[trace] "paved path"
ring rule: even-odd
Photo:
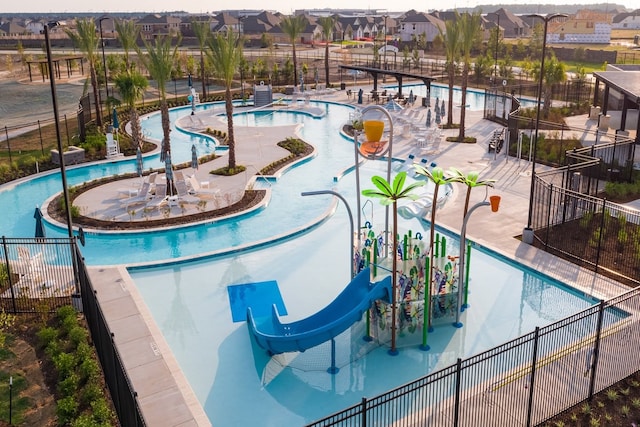
[[[467,135],[478,138],[477,144],[450,143],[443,141],[418,149],[413,138],[402,138],[397,143],[394,154],[404,158],[411,152],[428,158],[444,168],[455,167],[464,172],[479,171],[482,179],[497,179],[496,188],[488,190],[488,194],[501,196],[500,211],[494,214],[488,209],[478,209],[469,221],[467,237],[499,253],[600,298],[609,298],[626,290],[624,286],[541,251],[516,239],[526,224],[528,208],[528,197],[531,180],[529,162],[504,157],[504,151],[496,156],[487,150],[490,136],[499,125],[482,120],[482,112],[468,112],[467,117]],[[131,378],[133,388],[137,391],[144,416],[149,425],[178,426],[209,426],[209,422],[177,364],[168,346],[124,267],[90,267],[90,276],[125,366]],[[292,128],[272,129],[256,139],[254,127],[251,134],[237,127],[238,163],[261,167],[252,148],[260,140],[261,159],[274,159],[283,154],[272,142],[296,131]],[[438,213],[437,223],[458,232],[462,221],[461,214],[464,203],[464,191],[457,189],[452,197]],[[236,180],[232,178],[216,178],[216,186],[230,190],[242,191],[247,182],[246,176]],[[485,199],[485,190],[481,188],[472,192],[471,205]],[[333,101],[351,102],[343,91],[329,97]],[[200,168],[199,175],[212,168],[212,164]],[[444,134],[455,135],[457,130],[447,130]],[[226,158],[222,157],[214,162],[224,163]],[[201,117],[203,123],[208,119]]]

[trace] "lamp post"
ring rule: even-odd
[[[544,76],[544,67],[546,52],[546,43],[548,24],[553,19],[562,17],[566,17],[569,15],[558,13],[547,15],[532,14],[526,16],[533,18],[537,18],[543,20],[544,24],[542,46],[542,53],[539,76],[538,86],[536,115],[534,139],[532,143],[533,148],[532,165],[531,179],[528,214],[527,225],[523,233],[523,242],[530,244],[534,243],[533,242],[532,215],[533,204],[533,200],[535,185],[535,176],[536,156],[540,117],[540,109],[542,88]]]
[[[387,69],[387,21],[388,15],[383,15],[384,21],[384,50],[385,48],[384,55],[384,68]]]
[[[51,93],[57,144],[59,155],[61,179],[62,179],[63,195],[64,201],[68,235],[72,242],[74,238],[70,201],[66,176],[66,172],[65,161],[60,128],[55,78],[55,74],[53,68],[49,30],[61,24],[56,21],[47,23],[44,27],[44,31],[46,48],[47,62],[49,74]],[[76,257],[75,250],[71,257],[73,262],[74,280],[76,287],[76,291],[78,292]]]
[[[495,85],[497,81],[498,59],[499,42],[500,30],[500,14],[497,12],[488,13],[495,15],[497,18],[496,31],[495,50],[494,54],[495,58],[494,69],[494,83]]]
[[[106,104],[109,96],[108,89],[108,79],[106,63],[105,50],[105,46],[102,27],[102,21],[110,18],[108,17],[101,17],[99,20],[99,27],[101,42],[102,57],[104,73],[105,83],[105,93],[106,97],[105,102]]]

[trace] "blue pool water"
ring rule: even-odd
[[[282,319],[286,322],[302,319],[326,306],[344,287],[350,278],[348,217],[342,206],[326,221],[310,231],[287,240],[246,251],[237,249],[311,223],[332,204],[329,196],[300,197],[302,191],[334,189],[353,202],[355,195],[353,173],[335,183],[333,178],[353,163],[353,145],[338,134],[352,107],[320,102],[327,114],[323,119],[284,112],[246,116],[247,123],[263,126],[292,122],[303,124],[302,136],[318,148],[318,157],[288,172],[273,186],[273,196],[267,209],[241,219],[160,232],[131,234],[89,234],[83,252],[89,264],[149,263],[164,260],[160,266],[130,268],[133,280],[214,426],[253,425],[299,426],[411,380],[453,363],[457,358],[473,355],[594,304],[590,298],[567,290],[532,271],[502,261],[477,250],[471,258],[470,295],[471,308],[462,315],[463,328],[439,327],[430,335],[431,351],[419,351],[414,344],[402,348],[398,357],[389,358],[385,348],[363,347],[361,323],[338,337],[337,361],[341,368],[337,376],[326,373],[329,350],[325,344],[299,355],[270,359],[261,351],[253,348],[244,322],[235,322],[228,286],[276,282],[265,290],[268,299],[277,294],[288,315]],[[3,187],[0,191],[0,205],[16,207],[16,213],[3,219],[0,230],[6,236],[30,236],[33,232],[33,207],[60,190],[59,176],[55,173]],[[69,168],[69,185],[104,176],[136,170],[133,160]],[[208,139],[173,131],[171,148],[176,162],[189,161],[191,144],[197,144],[200,155],[216,149]],[[384,165],[371,161],[363,168],[361,182],[364,189],[373,174],[381,175]],[[379,224],[385,216],[381,206],[376,203],[366,209],[363,219]],[[159,140],[159,113],[144,120],[145,133]],[[403,226],[426,234],[427,225],[415,219],[403,221]],[[208,253],[208,258],[172,265],[170,260]],[[178,109],[171,112],[172,123],[190,109]],[[66,231],[48,227],[48,236],[64,236]],[[156,156],[145,159],[145,165],[161,166]],[[449,244],[454,252],[458,245],[452,238]]]

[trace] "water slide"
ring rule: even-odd
[[[387,277],[381,281],[374,283],[370,283],[370,271],[368,268],[361,271],[331,303],[323,309],[307,318],[288,324],[281,324],[276,306],[273,306],[270,321],[265,320],[257,325],[250,307],[247,308],[247,322],[250,333],[255,339],[258,345],[273,354],[288,352],[303,351],[328,341],[343,332],[356,322],[362,319],[362,315],[370,306],[374,300],[383,299],[389,301],[391,296],[391,276]]]

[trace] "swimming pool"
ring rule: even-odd
[[[167,264],[153,268],[133,268],[131,274],[154,318],[164,335],[191,385],[214,425],[301,425],[357,402],[364,396],[372,396],[449,364],[457,358],[471,355],[586,307],[594,302],[566,291],[531,271],[501,263],[489,255],[476,252],[472,258],[471,307],[462,317],[465,328],[440,327],[430,337],[431,352],[421,352],[414,346],[404,347],[397,358],[390,358],[383,348],[365,348],[366,357],[361,355],[359,324],[340,337],[339,359],[343,361],[341,371],[335,376],[327,374],[327,348],[323,346],[277,363],[268,360],[263,352],[253,350],[244,322],[233,323],[227,286],[275,280],[288,313],[287,322],[303,318],[327,305],[347,283],[349,276],[348,218],[342,207],[318,228],[276,245],[265,245],[251,251],[233,251],[238,247],[308,222],[325,211],[330,204],[330,197],[301,197],[299,192],[332,188],[351,199],[355,196],[352,173],[336,183],[333,177],[353,162],[353,146],[338,133],[352,107],[328,103],[322,104],[328,113],[323,120],[286,112],[282,119],[303,123],[303,136],[318,147],[320,154],[316,159],[290,171],[279,182],[269,209],[238,221],[165,232],[125,235],[90,235],[83,252],[90,264],[119,264],[124,257],[132,262],[147,263],[230,249],[226,254],[178,265]],[[5,229],[22,230],[23,235],[31,235],[33,229],[32,206],[59,190],[59,179],[54,175],[14,185],[0,193],[0,202],[22,207],[27,203],[26,211],[2,224]],[[132,160],[70,169],[70,183],[136,169]],[[190,150],[192,136],[183,137],[175,132],[172,147],[179,162],[181,150]],[[380,206],[375,203],[365,214],[368,220],[379,222],[383,216]],[[381,171],[372,164],[363,170],[362,187],[370,187],[368,177]],[[159,126],[159,114],[145,120],[145,128]],[[424,230],[426,226],[413,218],[404,226]],[[272,114],[268,120],[278,120],[279,115]],[[171,114],[186,114],[186,108]],[[63,236],[65,230],[50,230]],[[247,402],[252,402],[252,410],[247,412]],[[538,301],[554,301],[552,306]]]

